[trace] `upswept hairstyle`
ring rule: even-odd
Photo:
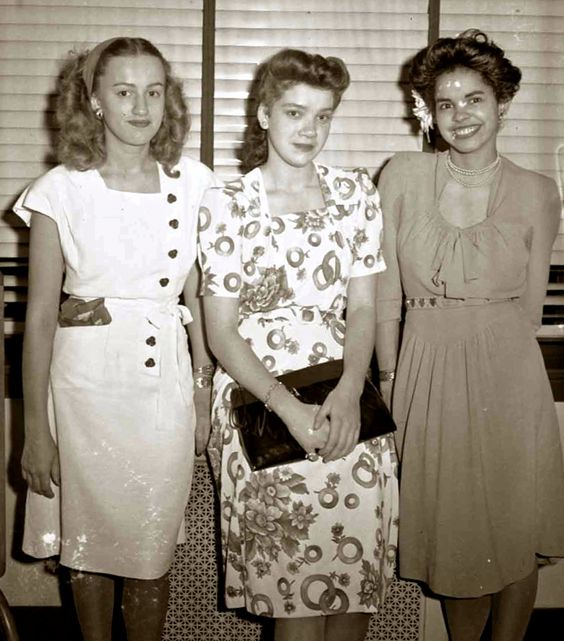
[[[57,122],[60,128],[56,149],[59,162],[71,169],[83,171],[102,165],[106,158],[104,126],[102,121],[97,119],[91,107],[87,89],[83,79],[83,69],[88,53],[84,52],[79,54],[73,53],[65,63],[59,76],[56,112]],[[150,143],[151,156],[161,163],[166,172],[170,174],[181,155],[183,145],[190,126],[190,118],[180,82],[171,75],[170,65],[157,48],[147,40],[140,38],[119,37],[115,39],[103,52],[95,69],[93,85],[93,93],[95,93],[99,78],[103,73],[110,58],[124,56],[150,55],[160,59],[165,72],[165,100],[163,121],[159,130]]]
[[[350,83],[350,78],[346,65],[340,58],[323,56],[293,49],[283,49],[259,65],[250,89],[247,114],[248,120],[244,143],[240,155],[245,172],[265,163],[268,156],[267,132],[260,127],[257,117],[257,109],[262,102],[268,109],[288,88],[301,83],[333,92],[334,102],[333,109],[337,108],[345,91]]]
[[[430,108],[434,111],[434,93],[436,80],[439,75],[461,67],[470,69],[479,73],[484,81],[491,87],[498,102],[505,103],[512,99],[518,90],[522,72],[506,58],[504,51],[488,38],[486,34],[476,29],[468,29],[454,38],[447,37],[439,39],[418,53],[412,60],[409,71],[410,80],[413,87],[422,97]]]

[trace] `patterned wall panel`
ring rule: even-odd
[[[271,626],[258,619],[246,616],[239,612],[227,611],[221,606],[218,591],[218,566],[217,549],[215,541],[214,498],[212,481],[206,465],[197,463],[190,502],[186,512],[187,530],[187,544],[178,547],[171,573],[171,591],[168,616],[163,641],[266,641],[271,638]],[[421,594],[416,584],[398,581],[392,585],[384,610],[378,616],[372,618],[367,641],[420,641]]]

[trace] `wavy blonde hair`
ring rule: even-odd
[[[83,171],[101,166],[106,159],[104,124],[94,114],[83,78],[83,69],[88,53],[71,54],[63,67],[59,76],[56,115],[59,131],[56,149],[59,162],[71,169]],[[187,106],[183,96],[181,83],[172,76],[170,65],[157,48],[147,40],[140,38],[119,37],[103,51],[96,67],[93,83],[94,91],[98,80],[103,73],[109,60],[114,57],[148,55],[158,58],[162,63],[165,73],[165,101],[163,121],[159,130],[150,143],[151,156],[163,165],[164,170],[170,174],[180,158],[183,146],[190,127],[190,119]]]

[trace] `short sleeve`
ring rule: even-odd
[[[351,220],[353,227],[349,236],[349,242],[353,257],[350,277],[357,277],[365,276],[377,273],[386,269],[382,251],[382,237],[383,221],[379,194],[366,169],[362,168],[356,170],[356,181],[361,195],[355,217]]]
[[[236,201],[231,192],[219,187],[214,187],[207,190],[202,201],[199,212],[198,235],[198,258],[202,274],[201,296],[238,297],[242,283],[242,262],[241,257],[242,221]]]
[[[381,174],[378,187],[382,200],[383,222],[383,252],[387,267],[386,271],[378,277],[377,298],[377,323],[401,319],[402,290],[396,245],[397,241],[397,225],[402,204],[403,184],[406,169],[400,156],[394,156],[384,168]]]
[[[61,208],[60,199],[65,187],[61,184],[61,177],[58,167],[39,178],[24,190],[13,207],[13,211],[17,215],[29,226],[31,222],[32,213],[35,212],[43,214],[58,222],[58,217],[60,214]]]

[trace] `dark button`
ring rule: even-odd
[[[145,365],[147,368],[151,368],[155,366],[156,364],[154,360],[155,359],[150,358],[145,361]]]
[[[175,249],[168,251],[168,256],[171,258],[176,258],[178,251]]]
[[[168,285],[169,281],[169,279],[167,278],[163,278],[159,280],[159,282],[162,287],[166,287]]]
[[[146,344],[150,346],[154,346],[156,344],[156,340],[154,336],[151,336],[146,339]]]
[[[172,204],[172,203],[176,202],[177,199],[175,195],[173,194],[168,194],[167,199],[168,202]]]
[[[169,221],[169,225],[174,229],[177,229],[179,225],[179,221],[177,219],[173,219]]]

